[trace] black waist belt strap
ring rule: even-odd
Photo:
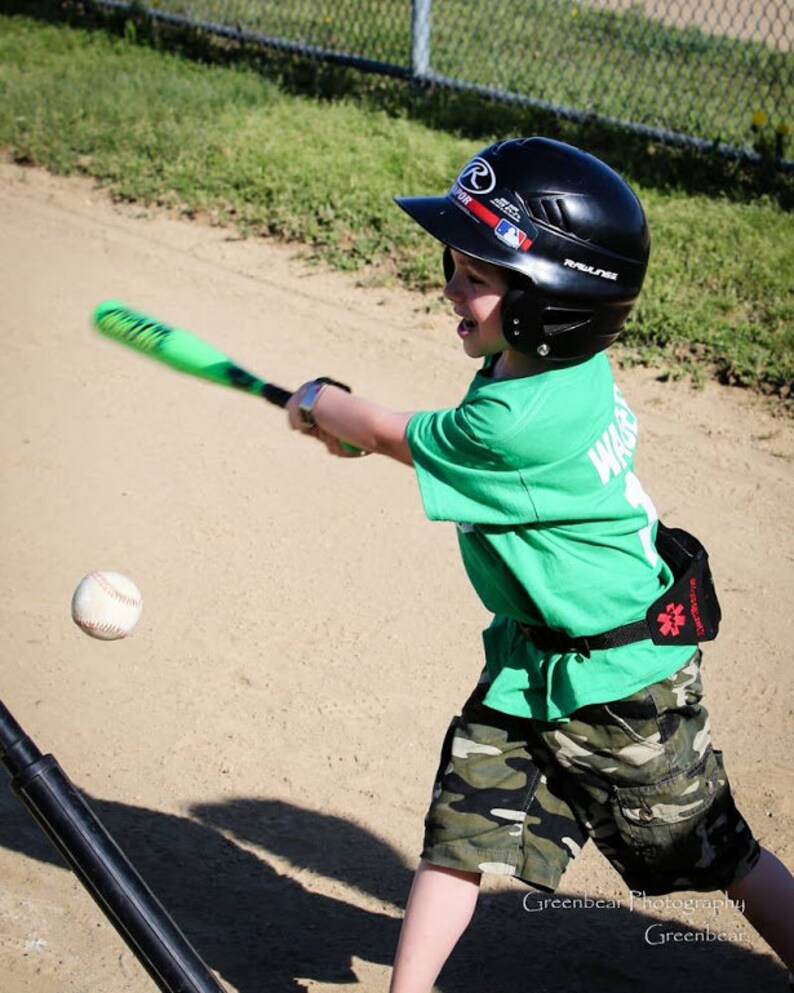
[[[657,551],[670,567],[674,577],[673,585],[648,608],[645,617],[598,634],[577,637],[560,630],[517,622],[522,633],[542,650],[562,653],[575,652],[589,658],[592,651],[620,647],[636,642],[649,639],[658,645],[693,645],[716,638],[719,628],[721,611],[708,561],[708,554],[698,539],[684,530],[668,528],[659,521],[656,541]]]

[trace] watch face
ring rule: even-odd
[[[314,427],[315,421],[313,414],[313,408],[325,384],[318,382],[313,382],[308,386],[299,403],[299,409],[303,423]]]

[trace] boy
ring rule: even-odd
[[[429,518],[454,521],[467,574],[494,619],[484,635],[486,665],[481,680],[447,734],[426,826],[424,850],[407,906],[392,978],[391,993],[427,993],[471,917],[483,872],[512,875],[541,890],[553,891],[567,865],[590,836],[633,891],[725,890],[791,969],[794,958],[794,881],[783,865],[758,845],[734,805],[720,754],[712,748],[707,713],[701,704],[700,654],[689,631],[712,637],[719,607],[696,598],[690,606],[657,542],[670,540],[632,468],[638,423],[615,383],[604,351],[619,335],[644,281],[650,242],[642,206],[625,181],[598,159],[560,142],[533,138],[495,143],[467,163],[445,196],[398,198],[397,203],[444,246],[445,295],[453,305],[464,352],[483,363],[461,404],[453,409],[412,414],[393,412],[319,380],[300,387],[287,406],[291,427],[319,438],[333,454],[350,455],[341,442],[389,456],[414,467]],[[707,577],[686,578],[707,588]]]

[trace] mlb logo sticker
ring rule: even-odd
[[[527,239],[527,235],[514,225],[504,218],[500,219],[494,230],[497,237],[512,248],[518,250]]]

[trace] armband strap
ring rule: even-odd
[[[592,651],[619,647],[649,638],[656,645],[693,645],[714,639],[717,635],[721,618],[721,611],[708,561],[708,553],[696,537],[681,529],[671,529],[659,522],[656,540],[657,550],[673,572],[674,584],[649,607],[644,618],[598,634],[576,637],[559,630],[516,622],[521,632],[541,650],[563,653],[576,652],[588,658]]]

